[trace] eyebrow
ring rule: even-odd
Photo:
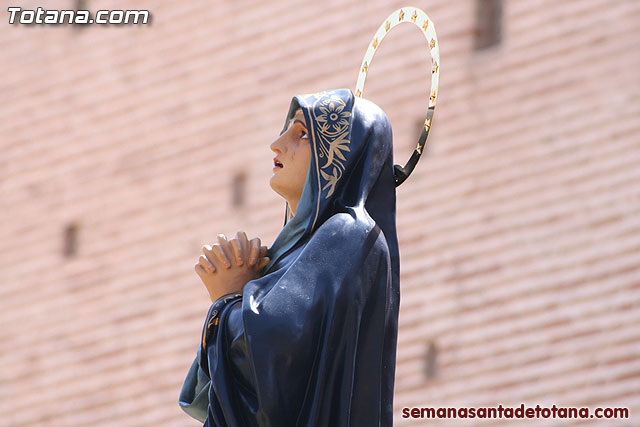
[[[307,129],[307,125],[306,125],[305,121],[299,118],[293,117],[295,118],[290,119],[287,129],[291,127],[293,123],[298,122],[302,124],[305,128],[306,129]]]

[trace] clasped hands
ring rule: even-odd
[[[235,238],[228,240],[224,234],[217,235],[218,243],[211,245],[204,245],[202,249],[203,253],[194,267],[205,286],[212,302],[229,293],[241,293],[244,286],[247,282],[260,277],[260,271],[269,263],[270,259],[267,255],[267,246],[262,246],[259,238],[248,239],[246,233],[238,231]]]

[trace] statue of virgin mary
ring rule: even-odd
[[[385,113],[371,101],[357,97],[347,88],[293,97],[281,136],[290,130],[290,120],[302,110],[310,152],[306,179],[293,218],[286,214],[287,221],[268,252],[270,261],[258,278],[247,282],[241,293],[214,302],[203,327],[203,339],[180,393],[179,403],[188,414],[210,426],[391,426],[399,300],[399,257],[395,218],[396,197],[391,126]]]

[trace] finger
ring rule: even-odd
[[[261,270],[269,264],[270,260],[270,258],[268,257],[263,257],[265,258],[260,258],[262,259],[258,262],[257,269],[260,270]]]
[[[209,261],[205,255],[200,255],[199,259],[199,263],[205,270],[206,271],[210,273],[214,273],[216,270],[215,266]]]
[[[238,240],[234,238],[229,241],[230,246],[231,245],[236,263],[239,267],[243,265],[243,255],[239,240]]]
[[[215,261],[217,260],[223,264],[227,269],[231,267],[231,263],[225,254],[223,250],[219,244],[214,244],[213,246],[207,245],[203,246],[203,251],[212,265],[214,265]]]
[[[204,280],[206,278],[207,274],[203,268],[199,263],[196,263],[194,266],[195,271],[200,277],[200,278]]]
[[[236,238],[240,243],[240,247],[242,251],[242,256],[244,261],[246,261],[250,250],[248,237],[244,231],[240,231],[236,232]]]
[[[259,238],[255,238],[250,241],[249,266],[254,266],[260,253],[260,249],[261,249],[260,243],[261,243]]]
[[[226,259],[230,261],[233,259],[233,251],[225,235],[224,234],[220,234],[217,236],[218,240],[218,244],[220,245],[224,255],[225,255]]]
[[[259,254],[259,258],[266,257],[268,253],[268,249],[267,246],[261,246]]]
[[[240,242],[240,247],[242,250],[242,257],[246,263],[249,259],[249,252],[251,249],[249,242],[249,239],[244,231],[239,231],[237,232],[236,233],[236,237]]]

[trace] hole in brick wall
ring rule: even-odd
[[[246,175],[243,173],[234,175],[232,183],[232,206],[238,208],[244,206],[246,197]]]
[[[499,44],[501,40],[502,24],[502,8],[503,10],[502,0],[476,0],[475,5],[476,13],[476,20],[474,32],[475,38],[475,50],[481,50]]]
[[[64,232],[64,243],[63,252],[64,256],[68,258],[76,255],[77,251],[77,245],[79,226],[75,223],[70,223],[65,227]]]
[[[81,10],[89,10],[89,7],[88,0],[75,0],[74,8],[76,12],[77,12]],[[78,31],[82,30],[88,24],[80,24],[76,23],[72,25],[75,30]]]
[[[427,345],[425,357],[425,375],[428,380],[435,378],[437,374],[437,355],[438,351],[436,345],[434,341],[429,341]]]
[[[88,1],[86,0],[75,0],[75,7],[74,7],[76,11],[81,10],[87,10],[88,5]]]

